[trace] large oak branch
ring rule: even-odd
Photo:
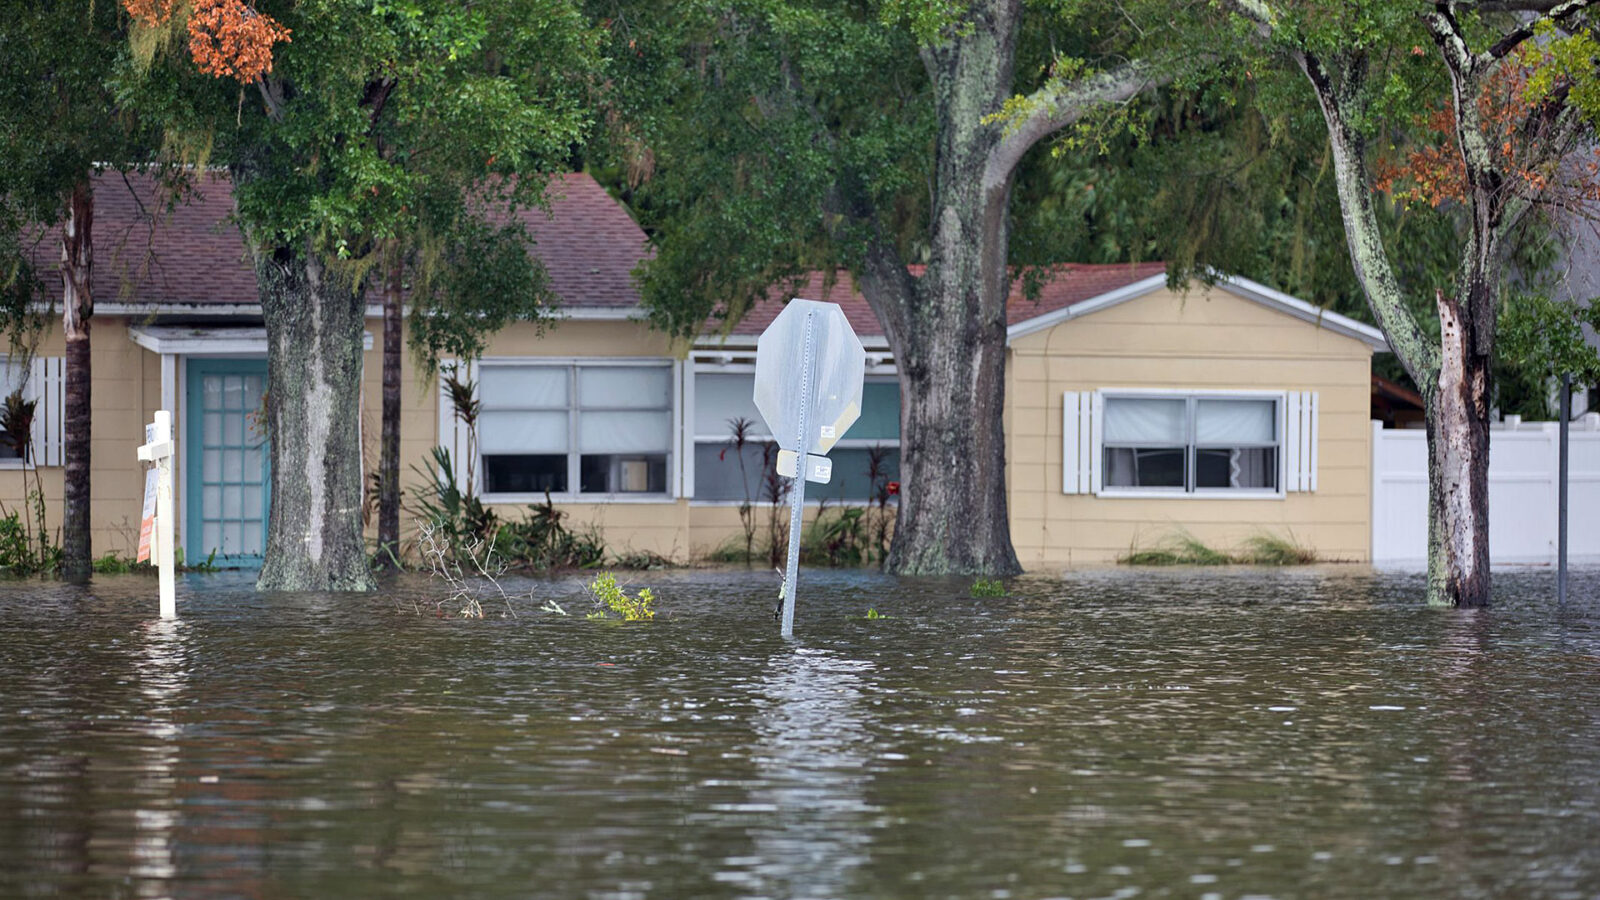
[[[1051,81],[1026,98],[1023,104],[1026,112],[1019,120],[1008,124],[1006,133],[989,154],[983,178],[985,189],[1001,187],[1006,184],[1025,153],[1041,139],[1077,121],[1086,113],[1105,104],[1125,102],[1142,92],[1171,81],[1171,74],[1146,61],[1134,61],[1103,72],[1072,81]]]

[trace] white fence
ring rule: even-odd
[[[1510,422],[1491,431],[1490,482],[1490,548],[1495,565],[1555,565],[1557,548],[1558,424],[1553,422],[1528,423]],[[1373,563],[1378,566],[1402,568],[1425,565],[1427,534],[1427,444],[1424,430],[1391,430],[1373,422]],[[1570,425],[1569,492],[1569,560],[1574,563],[1600,563],[1600,415],[1591,412]]]

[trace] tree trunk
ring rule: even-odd
[[[91,345],[89,320],[93,310],[92,281],[93,254],[92,241],[94,203],[91,178],[87,175],[74,186],[62,235],[63,315],[66,373],[64,423],[64,495],[62,537],[62,577],[75,581],[87,580],[92,570],[92,549],[90,529],[91,488]]]
[[[359,394],[362,366],[364,303],[360,287],[334,271],[304,245],[256,250],[255,265],[268,338],[268,421],[271,444],[271,499],[265,560],[257,585],[259,590],[336,591],[372,590],[374,585],[363,542]]]
[[[1335,178],[1352,262],[1358,279],[1390,345],[1423,394],[1429,453],[1429,522],[1427,602],[1440,605],[1483,606],[1489,603],[1490,577],[1488,522],[1489,394],[1498,263],[1499,201],[1475,188],[1472,227],[1464,246],[1457,288],[1466,301],[1435,292],[1442,339],[1436,344],[1426,336],[1405,305],[1373,212],[1365,143],[1355,123],[1365,119],[1365,59],[1339,59],[1338,77],[1314,57],[1303,53],[1297,60],[1316,91],[1328,131],[1334,162]]]
[[[939,123],[930,262],[921,280],[873,277],[873,262],[862,283],[888,333],[900,373],[902,401],[900,469],[903,487],[887,568],[899,574],[1014,574],[1022,571],[1010,541],[1006,488],[1003,418],[1005,374],[1009,172],[997,182],[986,177],[990,156],[1001,136],[1001,125],[984,122],[984,116],[1000,109],[1011,90],[1019,5],[1003,0],[974,9],[975,26],[966,34],[923,54],[933,82]]]
[[[385,567],[396,566],[398,562],[400,497],[399,478],[400,460],[402,348],[401,298],[403,265],[397,248],[387,280],[383,303],[383,343],[382,410],[379,473],[378,527],[378,565]]]
[[[1490,594],[1490,569],[1488,501],[1490,357],[1474,352],[1470,328],[1465,327],[1460,302],[1439,292],[1438,303],[1441,326],[1441,357],[1437,388],[1425,396],[1429,464],[1429,554],[1427,599],[1430,604],[1475,607],[1488,606]]]

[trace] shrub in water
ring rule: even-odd
[[[970,595],[975,598],[994,597],[1003,597],[1008,595],[1004,583],[999,579],[992,579],[979,577],[972,584],[970,588]]]
[[[613,573],[604,573],[593,580],[587,587],[597,602],[626,621],[636,621],[652,619],[656,613],[652,608],[655,597],[649,588],[641,589],[636,596],[630,596],[617,582]],[[591,614],[588,618],[604,618],[606,614],[602,611],[597,615]]]

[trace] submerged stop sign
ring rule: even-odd
[[[754,402],[781,448],[800,453],[826,454],[860,415],[866,354],[839,305],[795,298],[759,337],[754,385]],[[804,436],[797,431],[803,420],[806,427]],[[807,365],[808,342],[811,363]]]
[[[866,354],[839,305],[831,303],[793,299],[761,335],[757,348],[754,402],[781,450],[778,462],[778,473],[792,477],[790,535],[783,596],[782,635],[792,636],[805,481],[828,482],[831,477],[831,464],[824,456],[860,416]]]

